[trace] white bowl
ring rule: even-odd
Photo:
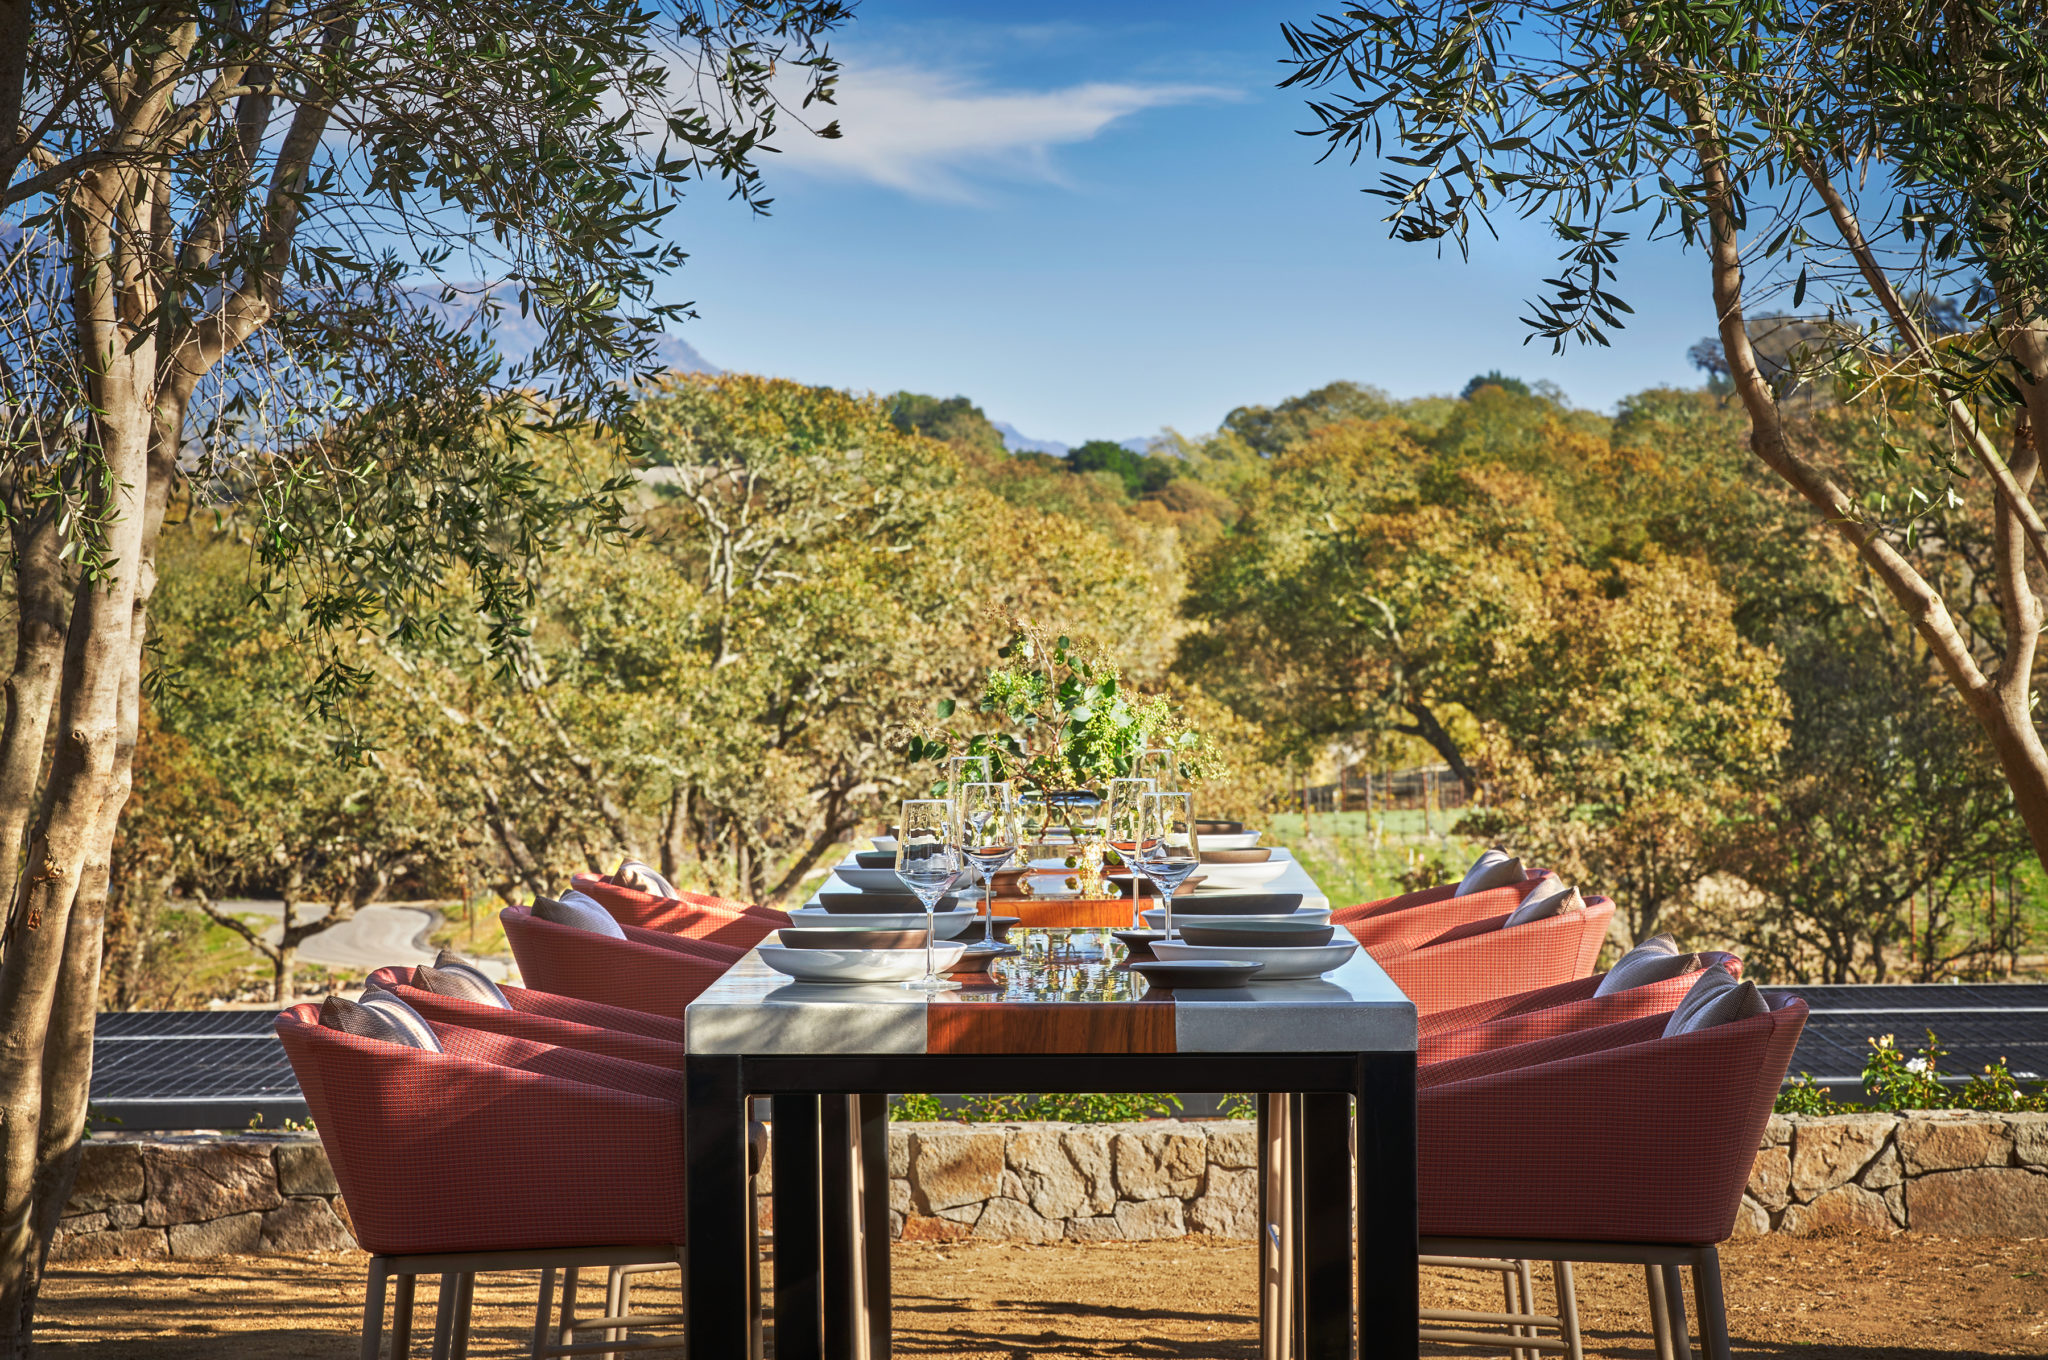
[[[904,892],[908,890],[893,868],[883,869],[865,869],[849,861],[833,867],[832,873],[851,888],[864,892]]]
[[[1202,865],[1199,871],[1204,879],[1201,890],[1255,887],[1273,881],[1285,873],[1290,861],[1283,859],[1271,859],[1263,863],[1229,864],[1214,863]]]
[[[893,949],[799,949],[763,943],[756,948],[763,962],[771,969],[802,981],[840,983],[902,982],[924,977],[928,952],[923,948]],[[967,948],[960,944],[938,944],[931,949],[933,969],[941,972],[957,963]]]
[[[894,851],[897,846],[897,837],[885,835],[871,838],[870,844],[874,851]]]
[[[878,929],[919,929],[924,927],[926,918],[923,911],[863,913],[829,912],[821,907],[801,907],[790,911],[791,923],[798,926],[830,926]],[[961,907],[951,910],[934,913],[933,921],[936,937],[941,940],[954,938],[964,932],[978,914],[973,907]]]
[[[1248,922],[1269,923],[1277,919],[1313,922],[1319,924],[1330,922],[1331,908],[1300,907],[1290,913],[1202,913],[1198,916],[1183,912],[1178,914],[1176,925],[1197,919],[1203,924],[1222,922]],[[1164,908],[1149,907],[1141,913],[1147,927],[1158,930],[1164,927]]]
[[[1196,945],[1176,941],[1155,941],[1151,947],[1155,957],[1167,961],[1225,959],[1264,963],[1265,967],[1254,980],[1265,981],[1317,977],[1339,968],[1350,960],[1360,947],[1354,939],[1332,939],[1329,944],[1317,946],[1267,947]]]
[[[1264,833],[1253,830],[1236,833],[1204,833],[1199,836],[1201,848],[1214,850],[1255,848]]]

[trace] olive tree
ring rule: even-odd
[[[1530,307],[1531,338],[1607,344],[1628,313],[1616,273],[1632,238],[1667,236],[1703,253],[1702,292],[1712,296],[1726,377],[1750,418],[1752,451],[1855,549],[1986,734],[2037,853],[2048,863],[2048,761],[2033,718],[2033,681],[2048,533],[2033,499],[2039,466],[2037,431],[2048,428],[2048,208],[2039,192],[2047,166],[2048,40],[2038,6],[2003,0],[1971,5],[1889,0],[1853,5],[1716,0],[1373,0],[1286,27],[1294,85],[1323,91],[1308,106],[1330,152],[1375,159],[1394,237],[1460,247],[1501,213],[1543,220],[1562,243],[1561,267]],[[1996,548],[1997,624],[1974,629],[1915,546],[1923,518],[1958,511],[1974,515]],[[1823,384],[1893,434],[1877,467],[1851,471],[1810,446],[1795,418],[1813,384]],[[1820,313],[1774,377],[1760,364],[1750,322],[1778,297]]]
[[[254,513],[255,581],[295,611],[303,646],[368,630],[419,635],[481,610],[500,645],[519,635],[529,572],[571,523],[615,523],[616,479],[555,487],[522,454],[528,430],[566,420],[623,420],[621,376],[651,368],[662,325],[680,312],[655,300],[656,280],[684,256],[663,230],[685,184],[708,175],[762,207],[755,157],[775,133],[785,96],[830,102],[835,69],[822,37],[851,12],[844,0],[479,0],[458,6],[358,0],[233,0],[207,5],[116,0],[13,0],[0,23],[0,487],[11,540],[8,581],[17,622],[0,743],[0,878],[10,904],[0,971],[0,1354],[27,1349],[42,1264],[73,1176],[85,1104],[111,845],[130,784],[161,525],[178,498],[230,500]],[[363,685],[367,672],[331,652],[308,698],[333,707]],[[529,356],[507,363],[492,335],[514,313],[539,335]]]

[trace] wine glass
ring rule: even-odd
[[[976,755],[957,755],[947,758],[944,796],[951,799],[957,799],[963,786],[968,783],[984,783],[990,780],[988,757]]]
[[[908,989],[933,992],[960,988],[960,983],[936,976],[934,947],[936,903],[955,883],[961,866],[958,846],[955,840],[953,805],[948,799],[920,799],[901,802],[895,870],[899,879],[923,904],[927,920],[926,969],[923,978],[901,984]]]
[[[984,942],[994,944],[992,874],[1008,866],[1020,850],[1021,834],[1012,786],[1007,783],[972,782],[962,785],[955,801],[959,846],[982,885],[982,896],[988,905],[983,924]]]
[[[1107,792],[1105,826],[1108,844],[1115,849],[1131,871],[1133,902],[1133,926],[1141,926],[1142,877],[1136,867],[1140,795],[1158,791],[1153,778],[1120,777],[1109,780]]]
[[[1172,896],[1177,889],[1199,866],[1200,856],[1190,793],[1141,793],[1140,797],[1137,866],[1161,896],[1164,910],[1164,938],[1173,938]]]
[[[1144,748],[1133,761],[1132,776],[1153,780],[1159,793],[1179,791],[1178,766],[1174,751],[1166,748]]]

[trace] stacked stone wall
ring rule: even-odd
[[[933,1123],[892,1125],[889,1154],[890,1232],[905,1240],[1138,1241],[1202,1234],[1249,1240],[1257,1234],[1256,1135],[1251,1121],[1189,1120],[1110,1125]],[[1919,1231],[1954,1236],[2048,1237],[2048,1114],[1917,1113],[1771,1119],[1737,1218],[1736,1234]],[[54,1259],[197,1258],[246,1253],[300,1254],[353,1248],[346,1209],[321,1145],[310,1136],[197,1136],[93,1139],[84,1151],[78,1182],[53,1248]],[[759,1181],[763,1224],[771,1224],[772,1156]]]

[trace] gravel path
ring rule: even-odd
[[[436,950],[428,944],[428,935],[441,920],[438,910],[408,906],[371,906],[361,909],[353,918],[305,939],[298,953],[302,962],[364,974],[387,965],[411,966],[432,963]],[[222,902],[222,909],[241,916],[266,916],[280,921],[264,934],[273,944],[282,932],[282,902],[256,899]],[[506,971],[503,964],[484,959],[484,971],[501,980]],[[317,920],[327,914],[326,906],[305,907],[306,918]]]

